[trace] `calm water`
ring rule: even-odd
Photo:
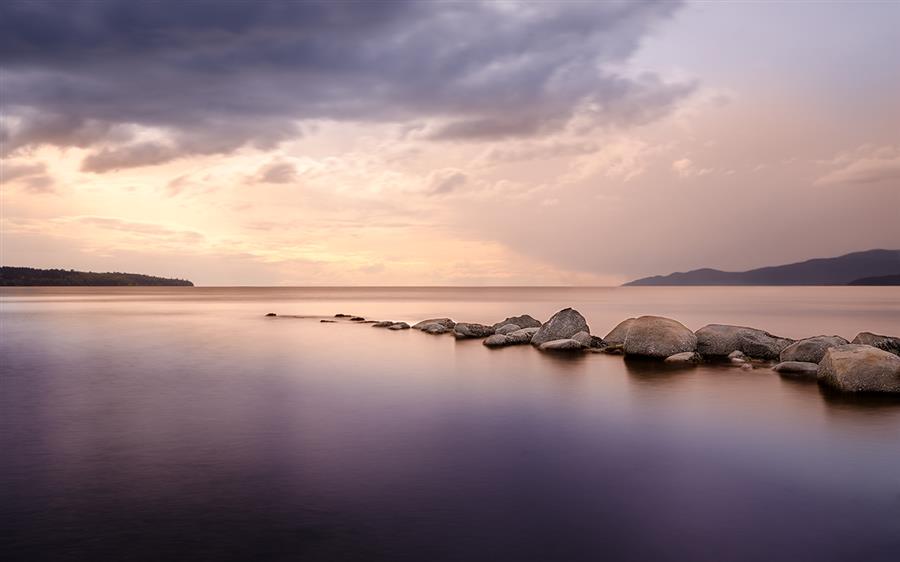
[[[850,400],[824,393],[814,384],[785,380],[766,369],[748,371],[708,366],[675,370],[598,354],[567,358],[539,353],[527,346],[490,351],[477,342],[296,318],[262,318],[264,313],[330,316],[340,311],[380,319],[415,320],[436,315],[489,323],[527,312],[541,319],[569,304],[585,314],[595,334],[603,335],[624,317],[650,312],[676,317],[694,330],[711,321],[752,325],[792,338],[825,333],[851,338],[860,330],[900,334],[900,289],[852,288],[396,289],[8,289],[0,292],[0,549],[4,560],[791,560],[895,560],[900,549],[900,404],[895,400]]]

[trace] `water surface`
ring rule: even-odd
[[[651,313],[673,316],[695,330],[708,322],[750,324],[790,338],[832,333],[851,338],[860,330],[900,334],[900,293],[895,287],[657,288],[604,289],[268,289],[152,288],[4,289],[0,295],[0,536],[4,560],[894,560],[900,546],[900,403],[894,400],[850,399],[822,392],[817,385],[784,379],[764,368],[750,372],[713,366],[673,369],[596,354],[567,358],[539,353],[527,346],[490,351],[479,342],[291,318],[263,318],[265,312],[316,316],[345,312],[378,319],[413,320],[435,316],[490,323],[525,312],[543,319],[564,306],[576,306],[600,336],[628,316]]]

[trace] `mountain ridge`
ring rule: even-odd
[[[627,282],[622,286],[713,286],[736,285],[756,286],[769,285],[781,286],[794,285],[804,286],[825,285],[847,285],[862,279],[886,277],[900,274],[900,250],[872,249],[829,258],[817,258],[782,265],[762,267],[744,271],[732,272],[708,268],[702,268],[689,271],[646,277]]]

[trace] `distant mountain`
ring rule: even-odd
[[[896,274],[892,275],[889,275],[873,277],[868,277],[855,280],[849,283],[849,285],[888,286],[900,286],[900,274]]]
[[[755,285],[826,285],[869,284],[858,282],[872,278],[900,275],[900,250],[889,250],[878,249],[852,253],[837,257],[813,259],[802,262],[761,268],[740,272],[729,272],[707,268],[661,276],[648,277],[629,282],[625,286]]]
[[[5,267],[0,267],[0,286],[194,286],[191,281],[179,279],[173,279],[137,274],[113,272],[109,273],[82,272],[73,270],[51,269],[40,269],[21,267]]]

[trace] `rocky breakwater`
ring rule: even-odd
[[[586,318],[573,308],[564,308],[543,323],[529,315],[509,317],[492,325],[454,321],[449,318],[431,318],[412,325],[396,321],[367,321],[362,317],[340,314],[319,321],[329,323],[361,324],[371,322],[373,327],[400,330],[413,329],[436,335],[450,333],[458,340],[481,339],[486,347],[493,348],[529,344],[542,351],[573,353],[588,351],[620,352],[629,357],[653,359],[684,367],[705,363],[735,365],[747,370],[764,365],[780,375],[809,378],[824,386],[844,392],[900,394],[900,337],[860,332],[850,343],[842,337],[822,335],[795,340],[774,335],[763,330],[744,326],[709,324],[694,332],[674,319],[657,316],[629,318],[621,322],[603,338],[592,336]],[[267,313],[270,318],[316,318],[320,317],[283,316]]]

